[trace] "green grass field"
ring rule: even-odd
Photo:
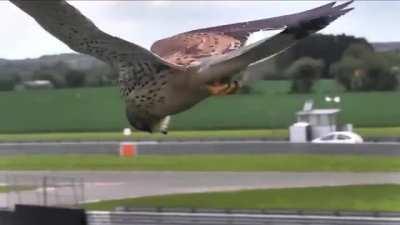
[[[264,154],[262,155],[179,155],[171,156],[149,155],[140,155],[135,158],[122,158],[118,156],[97,155],[64,155],[61,157],[58,155],[7,155],[0,157],[0,170],[100,170],[107,171],[111,170],[118,171],[244,171],[295,171],[299,172],[322,171],[340,171],[369,172],[400,171],[400,157],[386,156],[327,155]]]
[[[147,197],[101,202],[82,205],[86,208],[92,210],[112,210],[117,206],[143,207],[204,208],[243,209],[298,209],[321,210],[345,210],[368,211],[400,211],[400,185],[391,185],[386,185],[345,186],[333,187],[293,188],[281,189],[259,190],[251,190],[231,192],[197,193],[199,194],[182,194],[161,196]]]
[[[316,101],[316,105],[322,107],[330,107],[324,101],[325,95],[340,95],[343,100],[340,106],[343,110],[342,121],[352,123],[357,127],[400,127],[400,105],[396,103],[400,96],[400,92],[343,93],[332,81],[320,81],[316,87],[316,91],[313,95],[288,94],[289,83],[285,81],[259,81],[254,87],[254,93],[250,95],[239,95],[211,98],[202,102],[190,110],[173,117],[171,130],[228,130],[239,129],[243,130],[250,129],[286,129],[294,120],[294,113],[300,109],[306,99],[312,98]],[[1,92],[0,97],[1,110],[0,115],[0,133],[70,132],[119,131],[129,126],[125,118],[123,106],[117,86],[107,88],[94,88],[16,92]]]

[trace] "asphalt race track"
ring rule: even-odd
[[[379,143],[349,144],[315,144],[305,143],[297,144],[286,142],[260,141],[176,141],[156,142],[135,142],[139,154],[238,154],[262,154],[275,153],[288,154],[292,153],[299,154],[359,154],[386,155],[400,155],[400,143],[389,143],[385,142]],[[0,155],[3,154],[118,154],[119,148],[121,142],[33,142],[31,143],[0,143]]]
[[[393,183],[400,184],[400,173],[342,173],[328,172],[324,173],[316,172],[306,173],[284,172],[93,172],[89,171],[67,172],[60,172],[38,171],[34,172],[23,171],[19,172],[2,172],[1,174],[15,175],[21,177],[25,176],[29,178],[47,176],[84,178],[85,184],[85,202],[91,202],[104,200],[177,193],[185,193],[215,191],[222,191],[261,188],[307,187],[310,186],[329,186],[359,184],[380,184]],[[30,199],[35,203],[37,196],[37,190],[32,191],[24,191],[24,204],[29,203]],[[0,194],[0,203],[7,203],[6,194]],[[6,178],[0,175],[0,183],[4,183]]]

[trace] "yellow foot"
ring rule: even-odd
[[[238,81],[234,81],[230,83],[222,83],[216,82],[212,84],[207,86],[207,88],[210,94],[213,95],[220,96],[233,94],[240,88],[240,84]]]

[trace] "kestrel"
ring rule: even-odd
[[[335,20],[353,9],[348,7],[352,1],[338,5],[334,2],[304,12],[283,16],[240,23],[225,25],[190,31],[157,41],[153,44],[150,51],[142,47],[106,33],[97,28],[94,23],[65,1],[33,1],[11,0],[11,2],[31,16],[46,30],[74,50],[78,52],[93,56],[109,64],[118,71],[120,88],[125,102],[127,119],[132,126],[139,130],[150,132],[158,131],[166,133],[171,115],[184,111],[210,96],[215,95],[227,95],[235,93],[240,87],[240,83],[233,80],[232,76],[245,70],[249,65],[264,59],[268,59],[282,52],[307,36],[322,29]],[[276,35],[261,40],[251,44],[245,44],[250,34],[261,30],[266,31],[279,31]]]

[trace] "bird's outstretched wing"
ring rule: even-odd
[[[92,22],[64,0],[38,1],[11,0],[11,2],[31,16],[47,31],[76,51],[93,56],[112,65],[120,71],[120,78],[122,89],[129,91],[132,85],[133,81],[139,77],[151,74],[166,69],[174,68],[175,69],[182,69],[177,66],[169,63],[147,50],[139,46],[108,34],[100,30]]]
[[[198,79],[199,78],[201,82],[209,82],[218,81],[222,79],[230,77],[244,70],[248,66],[253,63],[273,57],[292,46],[298,41],[308,36],[309,35],[322,29],[341,16],[354,9],[346,7],[353,2],[351,1],[336,6],[332,3],[299,14],[295,14],[295,19],[289,19],[285,16],[284,22],[290,21],[282,32],[270,38],[264,39],[257,42],[232,51],[227,54],[211,57],[200,66]]]
[[[210,77],[214,77],[213,73],[219,76],[226,76],[226,73],[232,74],[243,69],[249,64],[280,52],[294,44],[298,40],[302,39],[310,34],[323,28],[340,16],[351,10],[345,8],[353,2],[349,1],[340,5],[335,6],[335,2],[329,3],[325,5],[299,13],[266,19],[220,26],[195,30],[180,34],[155,42],[151,48],[152,51],[169,62],[184,66],[188,66],[201,64],[201,70],[206,71]],[[262,30],[284,30],[271,38],[262,40],[254,44],[246,45],[245,44],[250,34]]]

